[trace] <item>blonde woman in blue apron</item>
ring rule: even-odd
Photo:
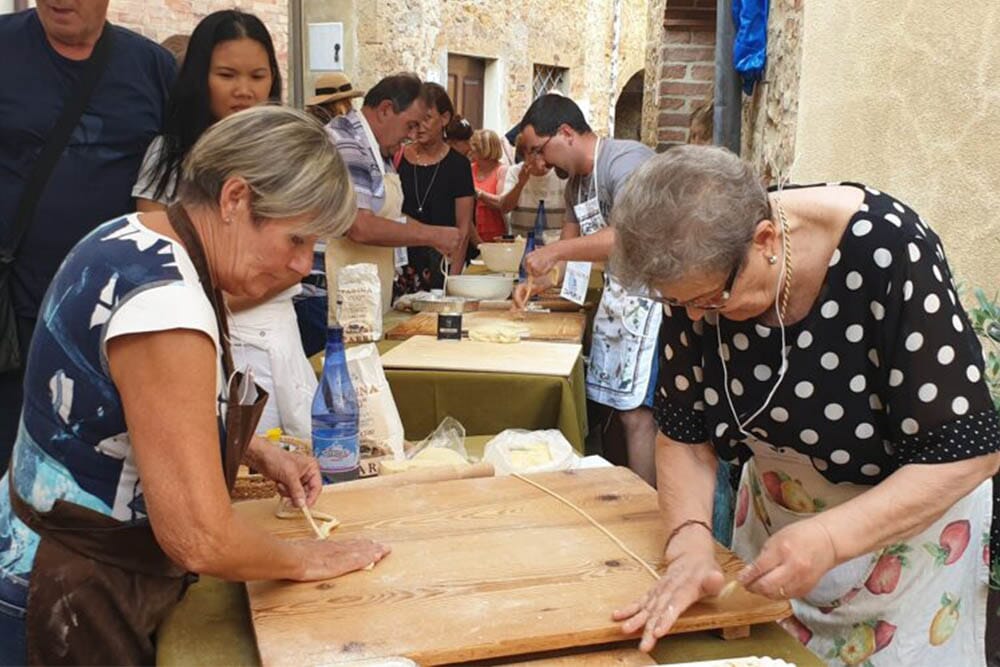
[[[654,155],[653,151],[638,142],[602,139],[593,133],[576,103],[560,95],[550,94],[539,97],[527,111],[521,123],[522,138],[526,160],[541,160],[562,178],[569,178],[565,192],[567,210],[561,240],[535,251],[527,258],[527,268],[535,278],[533,292],[539,292],[551,286],[548,277],[553,267],[569,261],[568,271],[583,267],[585,274],[590,270],[588,263],[606,261],[614,242],[614,230],[608,226],[607,220],[622,185],[635,169]],[[656,348],[661,312],[653,301],[627,295],[623,287],[610,275],[605,278],[604,293],[596,315],[587,373],[587,398],[618,411],[625,433],[629,466],[650,482],[654,482],[653,451],[655,428],[650,407],[655,376]],[[529,298],[526,284],[518,289],[515,299],[522,303]],[[588,281],[580,280],[584,293]]]
[[[992,481],[1000,460],[1000,422],[983,379],[982,349],[962,308],[938,237],[911,207],[874,188],[852,183],[791,187],[765,192],[753,170],[722,148],[691,146],[672,149],[638,169],[619,200],[615,260],[629,283],[649,286],[665,306],[662,365],[656,407],[659,430],[657,465],[667,538],[664,576],[643,599],[615,613],[625,632],[644,630],[640,648],[648,651],[690,604],[721,592],[725,578],[714,561],[709,530],[714,453],[745,462],[738,498],[732,547],[748,565],[736,578],[751,592],[791,601],[794,614],[785,627],[830,665],[984,666],[989,566],[995,497]]]

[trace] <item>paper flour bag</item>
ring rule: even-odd
[[[376,341],[382,339],[382,302],[380,281],[376,265],[367,263],[349,265],[339,269],[337,277],[338,286],[336,295],[338,306],[338,321],[344,329],[344,343],[359,343]]]
[[[346,356],[349,374],[357,395],[359,410],[359,430],[361,469],[361,477],[377,475],[379,470],[379,461],[384,458],[404,460],[404,429],[389,386],[384,373],[377,348],[373,343],[346,349]]]

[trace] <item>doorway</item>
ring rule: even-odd
[[[457,113],[466,118],[475,129],[483,128],[484,94],[484,87],[486,64],[484,59],[461,55],[448,54],[448,75],[447,88]]]

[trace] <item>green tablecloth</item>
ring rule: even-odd
[[[457,419],[471,436],[495,434],[509,428],[521,428],[531,430],[558,428],[578,451],[582,453],[587,432],[585,378],[581,357],[569,378],[553,376],[453,371],[385,370],[408,440],[419,440],[427,436],[447,415]],[[395,341],[384,341],[378,344],[381,354],[399,343]]]
[[[249,613],[247,594],[244,586],[206,577],[192,587],[160,631],[156,664],[168,667],[198,665],[256,666],[260,663]],[[671,636],[661,641],[652,655],[662,663],[732,658],[750,655],[779,658],[801,667],[821,667],[825,664],[774,623],[753,627],[750,638],[724,641],[714,633],[702,632]]]

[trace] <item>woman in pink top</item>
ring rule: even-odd
[[[491,130],[484,129],[475,131],[470,142],[473,178],[476,191],[475,232],[474,244],[493,241],[506,233],[506,224],[500,208],[500,201],[505,168],[499,163],[502,156],[502,147],[499,136]]]

